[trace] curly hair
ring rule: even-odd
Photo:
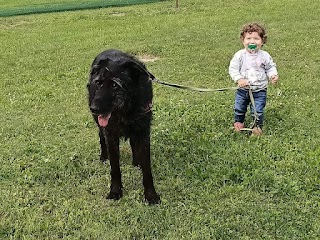
[[[264,44],[265,44],[267,40],[267,36],[266,31],[264,26],[258,23],[254,22],[252,23],[251,23],[244,25],[240,34],[240,38],[243,40],[245,36],[246,32],[247,33],[257,32],[261,38],[263,43]]]

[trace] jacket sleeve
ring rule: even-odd
[[[278,71],[277,70],[276,65],[273,60],[271,56],[267,53],[266,58],[266,63],[265,67],[266,69],[266,73],[268,77],[269,78],[274,75],[278,75]]]
[[[235,82],[244,77],[240,74],[241,64],[241,55],[240,51],[235,54],[230,62],[229,69],[229,74],[233,81]]]

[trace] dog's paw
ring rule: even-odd
[[[145,199],[148,203],[149,205],[160,204],[161,202],[160,196],[154,191],[153,192],[149,192],[145,193]]]
[[[101,155],[100,157],[100,161],[103,163],[106,163],[108,160],[108,158],[105,158],[105,157]]]
[[[122,197],[123,193],[121,189],[120,189],[116,191],[112,190],[110,191],[107,197],[107,199],[118,200]]]
[[[103,151],[100,155],[100,161],[104,163],[107,162],[107,161],[109,157],[108,158],[108,153],[104,153]]]
[[[139,162],[134,162],[133,160],[132,164],[133,166],[138,168],[141,169],[141,166]]]
[[[137,158],[133,157],[132,161],[132,165],[136,167],[140,167],[139,168],[141,167],[140,162]]]

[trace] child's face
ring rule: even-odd
[[[257,32],[252,32],[250,33],[246,33],[244,34],[244,38],[242,40],[243,44],[245,48],[248,52],[252,53],[262,48],[263,43],[262,39]]]

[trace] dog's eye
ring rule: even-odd
[[[123,88],[121,82],[122,81],[118,78],[113,78],[112,81],[112,87],[113,89],[117,89],[119,87]]]
[[[102,80],[98,80],[97,82],[96,80],[96,85],[99,87],[103,87],[103,81]]]
[[[112,88],[115,89],[118,87],[118,84],[114,82],[112,84]]]

